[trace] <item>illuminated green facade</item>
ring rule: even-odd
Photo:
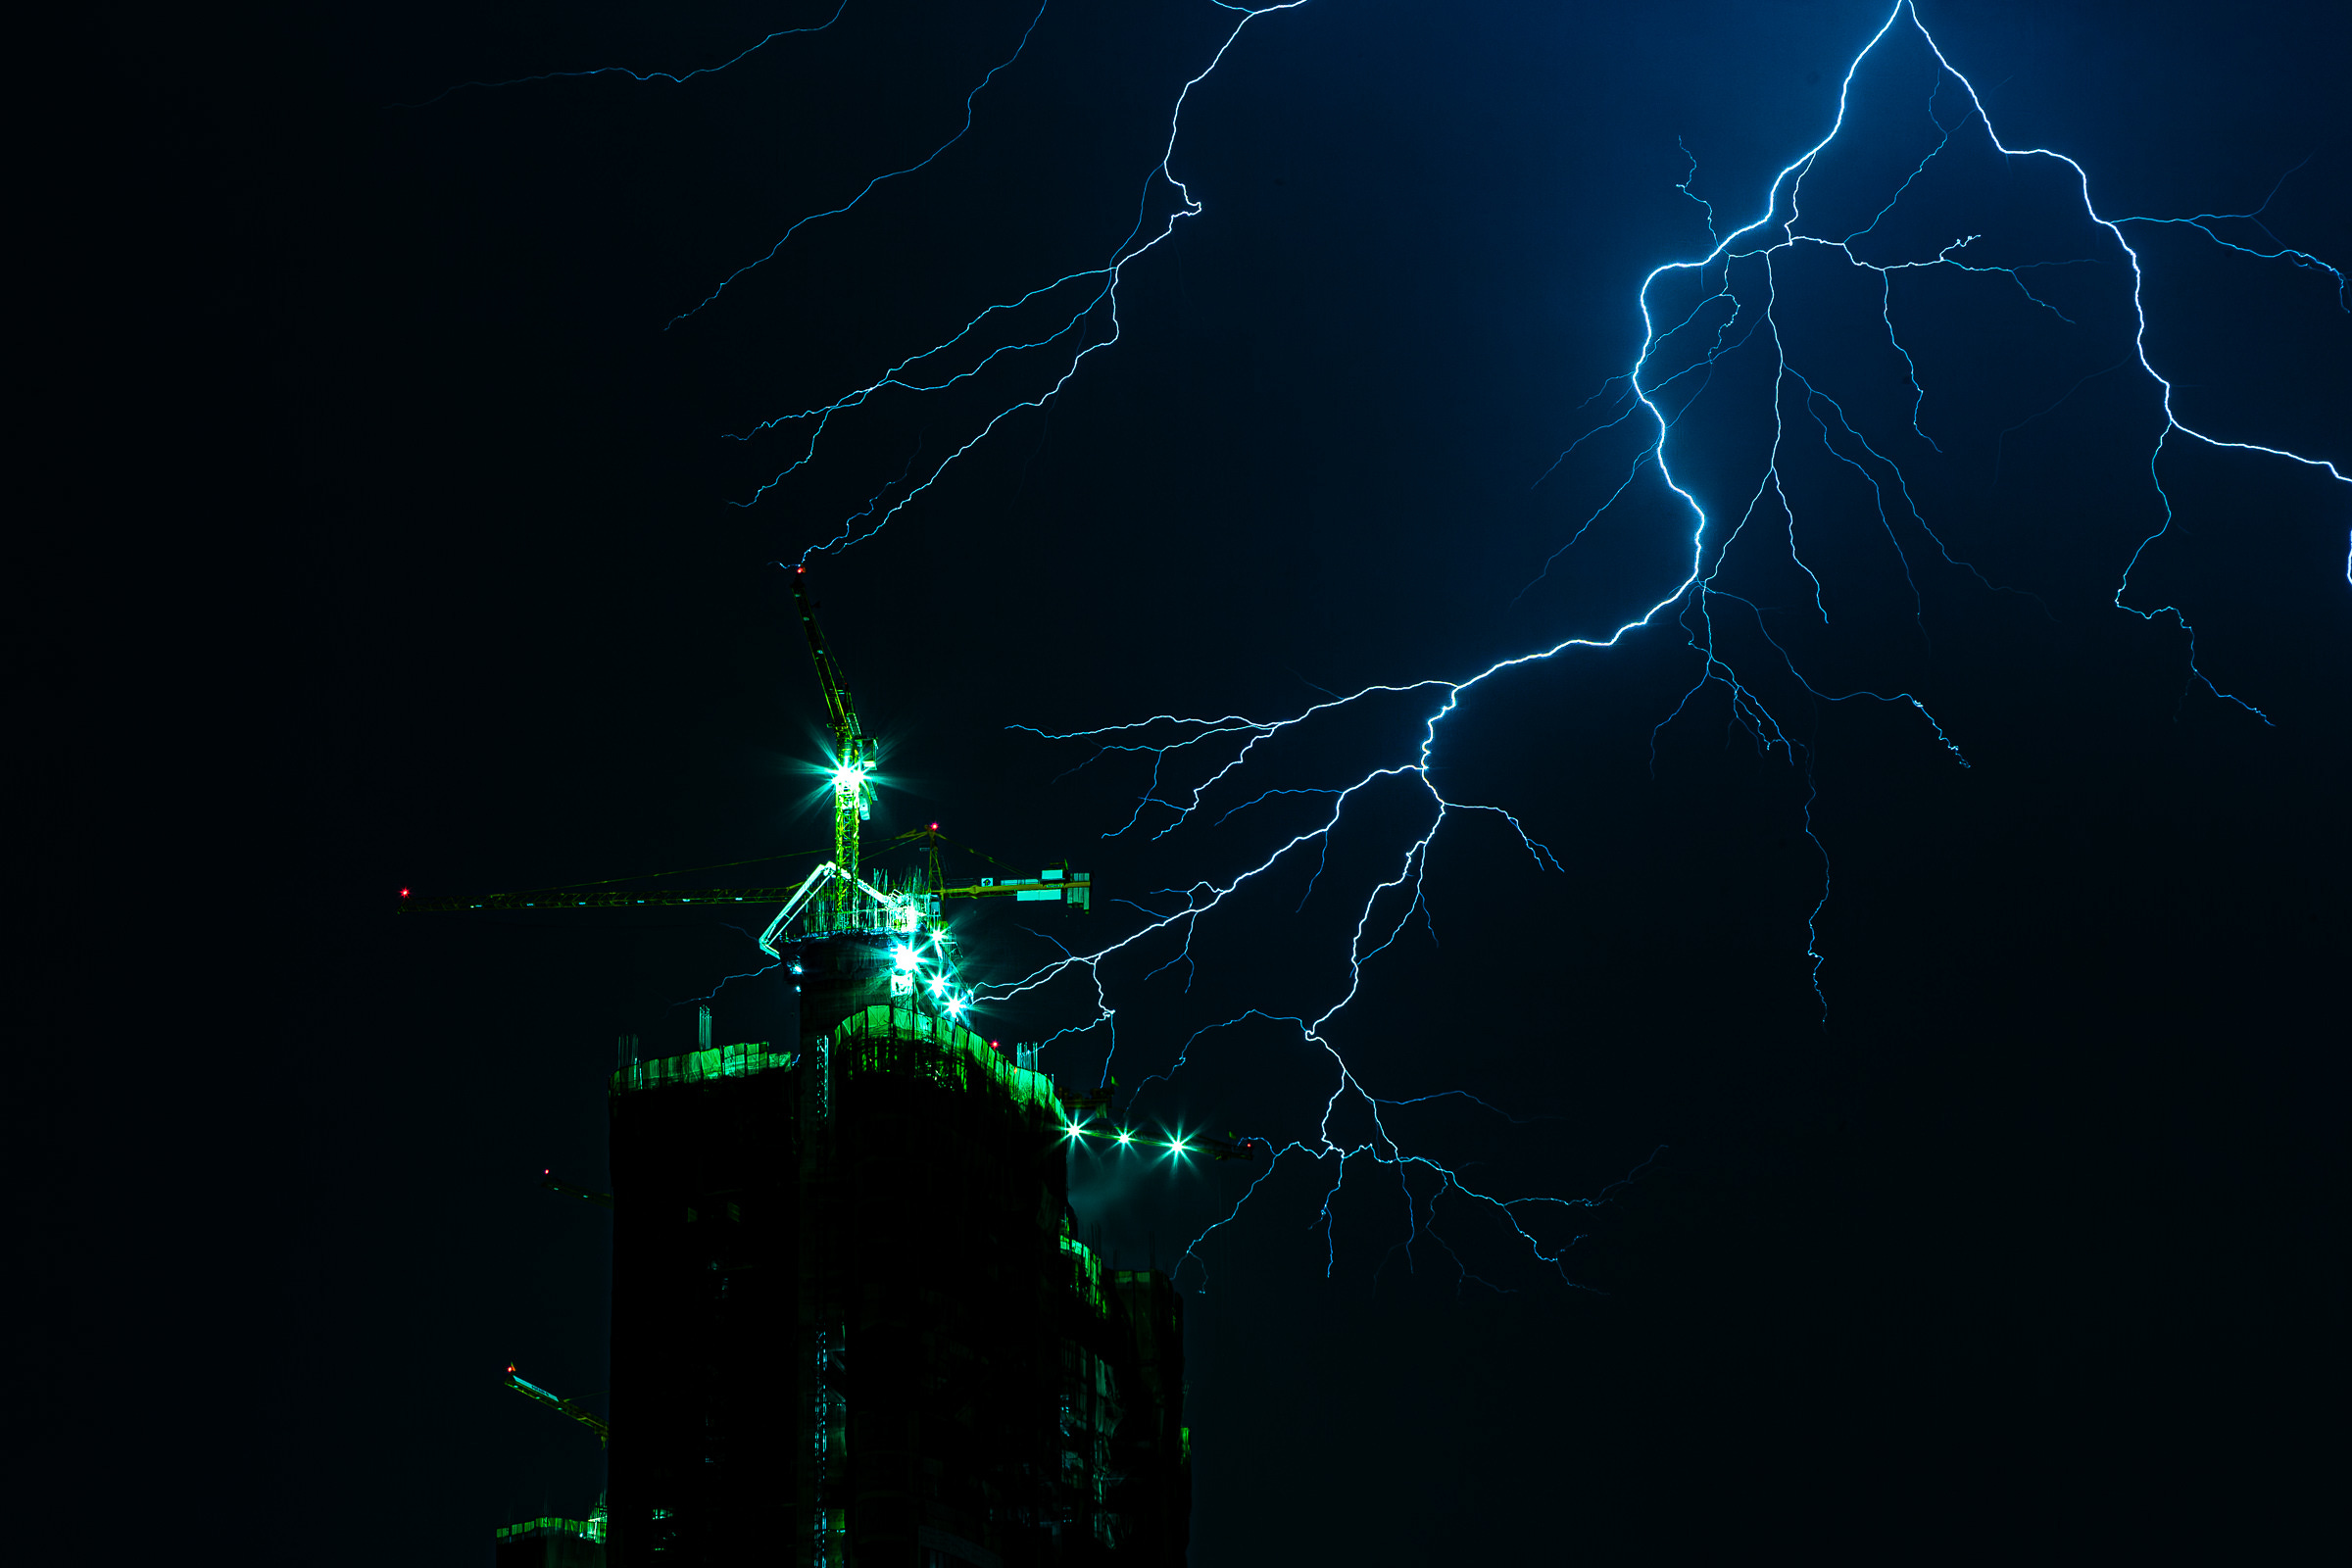
[[[863,862],[860,828],[871,812],[876,756],[796,569],[794,591],[831,731],[832,855],[795,888],[650,892],[600,885],[433,903],[456,909],[779,904],[758,946],[787,963],[801,1017],[794,1044],[712,1042],[705,1008],[700,1050],[623,1064],[611,1083],[614,1287],[607,1513],[592,1531],[542,1519],[500,1532],[501,1568],[735,1568],[773,1563],[808,1568],[1049,1568],[1183,1563],[1190,1507],[1180,1299],[1161,1275],[1108,1270],[1076,1239],[1066,1195],[1067,1150],[1102,1130],[1068,1115],[1053,1082],[963,1026],[973,1003],[942,901],[982,898],[1090,907],[1092,878],[1065,865],[951,886],[941,871],[938,824],[890,841],[927,851],[923,866],[895,873]],[[510,1372],[510,1385],[581,1420],[569,1403]]]
[[[608,1558],[605,1546],[605,1520],[601,1508],[587,1520],[546,1517],[523,1521],[497,1529],[495,1568],[607,1568]]]
[[[900,968],[889,932],[807,936],[791,949],[807,985],[799,1049],[728,1045],[624,1067],[612,1084],[615,1232],[610,1553],[628,1566],[775,1562],[825,1568],[1183,1562],[1190,1477],[1182,1424],[1181,1300],[1157,1274],[1106,1270],[1074,1237],[1066,1201],[1066,1123],[1053,1083],[891,985]]]

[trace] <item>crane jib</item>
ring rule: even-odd
[[[443,912],[575,908],[674,907],[701,905],[778,905],[790,901],[801,889],[790,886],[665,891],[563,890],[459,898],[404,900],[399,907],[408,912]],[[1087,908],[1091,903],[1091,876],[1086,872],[1059,873],[1054,879],[982,879],[975,884],[943,886],[934,890],[935,897],[969,900],[1009,897],[1019,902],[1064,901],[1070,907]]]

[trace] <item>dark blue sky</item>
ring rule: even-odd
[[[2318,1327],[2339,1306],[2346,489],[2276,459],[2180,452],[2161,470],[2178,515],[2133,603],[2180,603],[2202,667],[2269,722],[2190,677],[2185,636],[2108,604],[2133,547],[2160,523],[2127,269],[2047,165],[1973,156],[1963,133],[1888,243],[2078,265],[2030,274],[2042,304],[1988,274],[1898,280],[1892,309],[1921,364],[1911,438],[1871,278],[1791,259],[1778,277],[1788,351],[1902,459],[1925,518],[1975,578],[1820,450],[1791,453],[1804,560],[1758,549],[1726,568],[1721,645],[1795,744],[1762,749],[1669,623],[1482,685],[1443,730],[1433,778],[1452,799],[1496,803],[1558,855],[1542,869],[1493,818],[1457,818],[1428,868],[1427,908],[1326,1033],[1386,1098],[1462,1089],[1518,1122],[1459,1102],[1396,1112],[1395,1131],[1488,1190],[1582,1198],[1666,1151],[1605,1204],[1535,1223],[1575,1290],[1467,1204],[1402,1250],[1405,1196],[1364,1161],[1320,1223],[1333,1167],[1286,1166],[1187,1269],[1196,1562],[1463,1560],[2125,1531],[2313,1505],[2295,1436],[2324,1396]],[[412,1560],[485,1548],[492,1524],[580,1510],[597,1485],[593,1446],[495,1387],[508,1360],[564,1391],[603,1388],[604,1215],[535,1192],[540,1168],[603,1179],[603,1100],[614,1037],[691,1031],[675,1003],[751,964],[749,944],[694,922],[431,925],[388,917],[388,894],[517,888],[791,851],[811,843],[817,703],[774,562],[904,472],[920,475],[993,406],[981,395],[878,400],[755,508],[774,443],[721,437],[839,393],[990,303],[1098,264],[1132,219],[1170,103],[1232,14],[1057,0],[949,154],[664,329],[788,224],[924,154],[1019,34],[1024,6],[851,5],[827,30],[683,86],[603,78],[465,91],[449,83],[620,63],[681,71],[724,57],[801,12],[725,7],[688,23],[620,8],[407,8],[281,20],[248,37],[125,29],[119,41],[157,130],[135,169],[168,242],[189,254],[159,289],[159,390],[193,412],[151,476],[218,516],[201,561],[233,609],[164,665],[171,712],[236,691],[209,771],[238,842],[268,847],[242,978],[190,982],[275,1057],[168,1160],[222,1199],[203,1241],[165,1225],[160,1240],[247,1369],[236,1469],[289,1521],[368,1515],[354,1560]],[[1223,882],[1318,808],[1289,796],[1221,826],[1106,837],[1127,820],[1150,768],[1009,727],[1072,730],[1160,713],[1284,715],[1324,690],[1458,677],[1571,634],[1615,626],[1687,569],[1688,518],[1651,473],[1523,594],[1639,449],[1592,442],[1538,484],[1637,350],[1648,269],[1706,249],[1705,214],[1745,222],[1775,172],[1827,131],[1845,66],[1886,14],[1873,4],[1466,7],[1316,3],[1255,23],[1187,105],[1175,170],[1205,210],[1126,271],[1119,341],[1044,412],[1021,412],[888,525],[812,569],[860,706],[888,738],[881,825],[950,832],[1015,862],[1070,858],[1109,895]],[[1924,5],[2009,143],[2078,160],[2102,214],[2244,212],[2307,252],[2352,258],[2345,28],[2328,6]],[[2216,435],[2352,463],[2351,327],[2326,273],[2139,228],[2150,352]],[[1310,865],[1202,925],[1190,969],[1105,967],[1130,1086],[1250,1007],[1321,1012],[1346,981],[1348,928],[1424,825],[1407,790],[1367,795],[1301,909]],[[1330,1059],[1294,1030],[1253,1022],[1198,1043],[1142,1113],[1279,1141],[1314,1133]],[[1810,188],[1864,215],[1936,143],[1916,47],[1861,78],[1847,134]],[[1162,1263],[1238,1197],[1248,1172],[1076,1178],[1079,1203],[1123,1260]],[[1727,357],[1673,449],[1712,514],[1752,493],[1770,429],[1771,363]],[[1325,789],[1403,760],[1430,705],[1394,702],[1269,746],[1256,784]],[[1003,978],[1133,928],[1133,910],[971,924],[975,970]],[[717,1004],[720,1034],[783,1026],[773,977],[739,982]],[[1917,694],[1971,767],[1907,704],[1822,704],[1772,654],[1767,630],[1822,687]],[[1007,1036],[1038,1038],[1091,1013],[1081,987],[1003,1009]],[[1101,1033],[1054,1049],[1066,1076],[1102,1072]]]

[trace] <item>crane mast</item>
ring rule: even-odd
[[[834,862],[842,872],[826,891],[837,928],[848,924],[860,867],[860,823],[870,818],[873,794],[869,780],[874,760],[874,743],[862,730],[852,695],[827,645],[808,591],[805,566],[794,569],[793,586],[795,600],[822,694],[833,742],[833,788]]]

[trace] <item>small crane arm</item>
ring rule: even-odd
[[[543,1178],[540,1184],[541,1188],[564,1196],[578,1199],[611,1210],[615,1206],[612,1195],[608,1193],[599,1193],[564,1182],[552,1176],[552,1171],[543,1171]]]
[[[609,1443],[610,1429],[609,1424],[573,1402],[520,1378],[511,1363],[503,1385],[585,1426],[597,1436],[601,1445]]]

